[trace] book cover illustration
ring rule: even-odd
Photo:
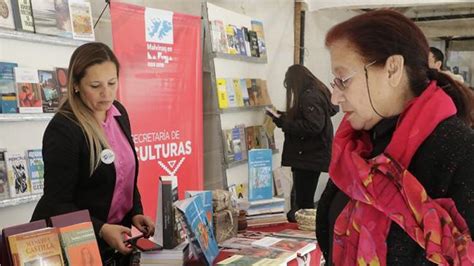
[[[57,84],[60,95],[60,99],[59,101],[60,105],[64,102],[67,97],[67,87],[68,73],[68,69],[66,68],[62,68],[56,67],[58,68],[55,68]]]
[[[234,88],[235,97],[236,101],[236,105],[240,107],[242,107],[244,106],[243,93],[242,91],[240,79],[232,79],[233,84]],[[244,86],[245,91],[246,90],[246,86]]]
[[[26,195],[30,194],[31,190],[30,185],[30,179],[28,174],[27,165],[26,159],[24,154],[14,153],[7,152],[5,157],[6,157],[8,177],[8,181],[10,190],[10,197],[17,197]]]
[[[0,113],[17,113],[17,108],[16,87],[14,70],[17,66],[17,63],[5,62],[0,62]]]
[[[228,46],[228,53],[234,55],[239,54],[238,40],[237,39],[236,34],[234,29],[236,28],[235,26],[231,25],[226,25],[225,29],[226,31],[227,40]]]
[[[217,51],[223,53],[228,53],[229,49],[227,36],[226,35],[226,31],[223,22],[219,20],[215,20],[214,23],[216,32],[214,33],[218,34],[218,44]]]
[[[233,79],[228,78],[227,80],[226,78],[226,89],[227,97],[228,107],[236,107],[238,106],[236,96],[236,92],[235,94]]]
[[[316,240],[316,234],[314,230],[312,231],[308,231],[293,229],[285,229],[281,231],[273,233],[273,235],[278,236],[294,238],[299,238],[303,239]]]
[[[55,0],[31,0],[32,7],[36,33],[48,35],[58,35],[59,31],[56,25],[56,19]]]
[[[246,160],[248,157],[247,150],[247,146],[245,132],[245,125],[243,124],[239,124],[235,126],[236,129],[237,127],[239,131],[240,141],[240,148],[242,159],[242,160]]]
[[[272,165],[272,151],[269,149],[253,149],[248,152],[248,164],[249,178],[248,182],[249,188],[249,201],[252,201],[266,199],[271,199],[273,194],[273,188]]]
[[[76,39],[88,41],[94,41],[95,38],[92,19],[91,8],[91,4],[88,2],[84,2],[80,0],[69,0],[69,9],[71,22],[72,26],[73,38]]]
[[[40,70],[38,72],[39,82],[42,94],[42,107],[44,113],[54,113],[59,109],[60,95],[57,79],[56,79],[54,71]]]
[[[215,52],[224,53],[228,53],[228,47],[226,33],[225,31],[223,22],[220,20],[215,20],[210,22],[211,35],[212,39],[212,51]]]
[[[250,106],[250,102],[249,97],[247,86],[247,80],[245,79],[240,79],[240,87],[242,95],[243,106]]]
[[[0,0],[0,27],[11,29],[15,29],[15,26],[13,17],[12,4],[11,0]]]
[[[248,246],[239,250],[234,253],[238,255],[265,258],[275,260],[284,262],[283,265],[287,265],[285,264],[298,256],[297,255],[296,252],[292,252],[273,249],[264,248],[256,247],[251,247],[251,245]]]
[[[58,30],[59,37],[60,36],[68,38],[73,38],[72,29],[70,16],[68,0],[55,0],[54,3],[55,12],[56,18],[56,27]]]
[[[226,163],[230,163],[235,161],[234,158],[234,154],[232,144],[233,146],[232,137],[232,130],[230,129],[226,129],[222,131],[223,133],[223,138],[224,144],[223,146],[224,150],[224,154]]]
[[[252,20],[251,23],[252,30],[256,32],[258,42],[258,46],[259,56],[260,57],[266,58],[267,54],[265,40],[263,26],[263,22],[258,20]]]
[[[251,56],[254,57],[260,57],[257,34],[255,31],[250,30],[248,31],[250,46]]]
[[[296,241],[297,240],[284,239],[272,237],[265,237],[252,243],[253,246],[260,247],[269,248],[293,252],[296,252],[298,256],[303,256],[308,253],[315,249],[317,244],[309,242],[300,240]]]
[[[245,135],[246,139],[247,151],[251,151],[249,150],[260,148],[259,146],[258,139],[254,130],[254,126],[250,126],[245,128]]]
[[[249,98],[250,107],[251,106],[255,106],[259,105],[258,101],[258,97],[257,80],[255,79],[248,79],[247,82],[247,87]]]
[[[57,229],[53,228],[46,228],[14,235],[8,237],[9,244],[14,266],[21,266],[26,265],[30,266],[37,265],[60,266],[64,265],[60,243]]]
[[[256,105],[271,105],[271,101],[268,92],[266,80],[257,79],[256,81],[257,101]]]
[[[42,113],[42,100],[40,88],[39,83],[38,73],[36,69],[16,67],[15,70],[15,76],[17,91],[18,105],[20,113]]]
[[[196,196],[201,198],[204,210],[208,219],[208,221],[212,221],[213,215],[213,204],[212,199],[213,201],[212,195],[212,191],[208,190],[204,190],[206,191],[186,191],[185,193],[185,197],[187,198]],[[213,225],[214,224],[210,223],[211,230],[213,230]]]
[[[291,172],[287,171],[286,168],[279,167],[275,169],[274,169],[273,173],[275,188],[275,195],[278,196],[286,196],[284,197],[290,196],[291,191],[291,187],[292,181]]]
[[[9,194],[8,179],[6,162],[5,157],[5,150],[0,149],[0,200],[9,198]]]
[[[227,90],[226,79],[220,78],[219,78],[216,80],[217,86],[218,105],[220,109],[224,109],[229,107],[229,103],[227,94]]]
[[[98,266],[102,265],[101,258],[97,242],[91,222],[84,222],[59,228],[60,241],[64,251],[65,258],[69,265],[79,265]]]
[[[247,27],[242,27],[242,31],[244,39],[246,53],[246,57],[247,56],[251,57],[252,56],[251,51],[249,35],[249,31]]]
[[[186,225],[186,229],[191,240],[190,243],[194,246],[193,250],[198,250],[197,253],[202,253],[206,263],[206,265],[212,265],[219,252],[217,242],[211,229],[210,222],[207,217],[201,198],[195,196],[178,201],[175,205],[183,214]]]
[[[30,177],[31,191],[33,194],[38,193],[43,193],[44,181],[44,164],[42,156],[42,149],[34,149],[32,150],[27,150],[28,168],[28,172]]]
[[[35,32],[35,28],[32,10],[31,0],[11,0],[12,6],[13,17],[15,25],[15,29],[20,31]]]
[[[238,51],[240,55],[246,56],[247,54],[246,50],[245,41],[243,34],[243,32],[241,28],[236,27],[234,30],[235,31],[235,35],[237,39]]]

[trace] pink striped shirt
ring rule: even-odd
[[[115,116],[122,116],[115,106],[112,106],[107,112],[105,122],[101,123],[107,139],[115,156],[114,165],[116,173],[116,178],[115,187],[107,221],[109,223],[120,223],[126,214],[130,211],[133,206],[133,197],[135,173],[136,165],[132,148],[118,122],[115,118]]]

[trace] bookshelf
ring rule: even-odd
[[[22,204],[34,202],[38,201],[41,198],[42,194],[33,194],[35,195],[23,196],[25,197],[12,198],[1,200],[0,201],[0,208],[10,207],[15,206]]]
[[[44,121],[49,122],[52,118],[55,115],[52,113],[40,113],[36,114],[32,113],[9,113],[3,114],[5,113],[0,113],[0,122],[18,122],[39,121]]]
[[[217,58],[224,59],[240,61],[253,63],[260,64],[266,64],[267,62],[267,58],[253,57],[246,56],[235,54],[229,54],[217,52],[213,52],[212,55],[213,58]]]
[[[265,117],[264,108],[273,106],[262,101],[259,105],[235,106],[219,109],[217,79],[226,79],[226,83],[240,79],[265,80],[268,60],[266,56],[259,57],[241,54],[230,54],[213,49],[213,34],[216,28],[210,24],[214,21],[222,21],[224,25],[232,25],[239,29],[245,27],[250,31],[252,27],[252,20],[256,19],[206,2],[202,5],[204,36],[203,70],[204,143],[204,153],[205,187],[209,189],[220,188],[226,188],[232,185],[248,181],[247,175],[248,171],[246,159],[235,161],[226,161],[226,134],[223,130],[233,129],[236,125],[243,124],[247,127],[262,125]],[[278,154],[280,150],[274,149],[272,154]],[[239,87],[247,92],[247,87]],[[241,143],[246,140],[244,134]],[[235,180],[235,176],[239,176],[240,180]]]
[[[52,36],[27,32],[17,31],[8,29],[0,28],[0,39],[8,39],[27,42],[31,42],[47,44],[54,45],[69,46],[76,47],[82,44],[86,43],[86,42],[78,40],[61,37],[56,36]]]

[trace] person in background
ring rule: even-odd
[[[339,105],[344,113],[344,117],[335,135],[329,172],[330,178],[317,207],[316,231],[318,242],[329,265],[473,265],[474,196],[474,133],[469,127],[473,102],[466,86],[453,80],[443,73],[429,67],[428,62],[429,46],[423,32],[409,19],[397,12],[389,10],[378,10],[362,14],[336,25],[327,33],[325,42],[330,54],[332,72],[334,76],[332,102]]]
[[[430,69],[431,68],[448,75],[449,76],[453,79],[462,83],[464,83],[464,79],[462,75],[456,74],[450,71],[445,69],[444,64],[444,56],[442,52],[442,51],[437,48],[433,47],[430,47],[430,51],[428,61]]]
[[[286,90],[286,112],[279,112],[275,114],[267,112],[272,118],[277,127],[281,128],[285,136],[282,158],[282,165],[291,167],[293,175],[293,183],[291,205],[291,210],[287,213],[287,217],[290,222],[295,222],[295,212],[304,208],[314,208],[314,195],[321,172],[327,172],[331,153],[331,147],[333,135],[333,126],[330,118],[337,113],[338,108],[330,103],[331,94],[327,87],[320,81],[303,65],[296,64],[289,67],[286,73],[284,83]]]
[[[97,42],[84,44],[76,49],[70,58],[67,100],[63,103],[47,127],[43,137],[44,183],[44,192],[33,213],[32,220],[44,219],[52,216],[84,209],[89,210],[104,264],[123,263],[128,257],[119,255],[131,253],[132,249],[123,243],[125,235],[131,235],[130,228],[132,224],[147,237],[154,234],[154,225],[150,217],[144,216],[139,192],[137,188],[138,162],[131,136],[130,122],[126,110],[116,99],[119,74],[119,62],[109,47]]]

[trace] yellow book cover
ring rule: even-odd
[[[8,238],[14,266],[64,266],[59,238],[58,236],[57,229],[53,228],[46,228],[10,236]]]
[[[59,228],[59,232],[62,246],[64,251],[64,254],[69,265],[100,266],[102,265],[97,242],[91,221],[72,225]]]
[[[238,54],[238,50],[236,48],[237,43],[237,39],[235,35],[235,29],[234,31],[235,26],[231,25],[226,25],[226,34],[228,41],[228,53],[233,55]]]
[[[221,78],[218,78],[216,82],[217,82],[217,86],[218,102],[219,108],[222,109],[228,108],[228,104],[226,86],[226,80]]]
[[[243,94],[240,85],[240,79],[233,79],[234,90],[236,99],[237,106],[241,107],[244,106]]]

